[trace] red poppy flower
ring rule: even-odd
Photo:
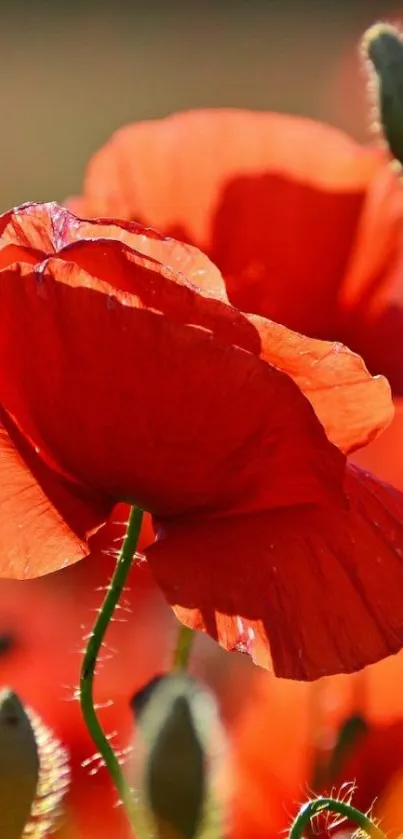
[[[230,301],[240,309],[267,317],[312,337],[341,341],[361,355],[372,372],[386,374],[395,393],[403,393],[403,368],[401,362],[403,249],[402,244],[403,190],[381,150],[360,145],[335,128],[306,119],[277,114],[229,110],[201,110],[128,126],[117,132],[91,160],[85,178],[83,198],[71,200],[71,207],[84,216],[112,216],[135,220],[200,247],[221,270]]]
[[[395,395],[403,393],[403,367],[401,362],[403,250],[402,246],[403,192],[381,149],[361,146],[336,129],[305,119],[270,113],[213,110],[184,113],[166,119],[130,125],[117,132],[92,159],[86,173],[83,196],[68,203],[80,213],[91,216],[110,215],[137,220],[201,247],[221,269],[231,301],[242,309],[269,317],[310,336],[339,340],[360,353],[372,372],[388,375],[398,411],[387,432],[354,456],[353,461],[403,491],[403,399],[399,405]],[[359,74],[358,55],[355,49],[355,69],[347,83],[358,98],[357,79],[362,103],[367,98]]]
[[[209,632],[225,647],[247,649],[256,661],[287,677],[310,679],[333,672],[354,670],[399,649],[403,642],[403,496],[346,463],[345,454],[372,439],[390,420],[392,409],[387,381],[370,377],[361,360],[343,346],[306,338],[262,318],[241,313],[228,303],[220,273],[199,251],[128,222],[107,220],[83,221],[56,205],[26,205],[0,217],[0,399],[3,426],[0,441],[4,480],[0,489],[0,550],[2,574],[10,576],[36,576],[77,560],[85,553],[88,535],[105,522],[115,502],[123,500],[151,511],[159,538],[146,552],[152,572],[181,621]]]

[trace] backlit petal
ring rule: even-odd
[[[22,578],[48,573],[80,559],[88,552],[85,542],[89,535],[101,522],[107,513],[104,506],[97,507],[78,485],[72,485],[54,474],[22,436],[11,420],[3,411],[2,418],[7,424],[9,434],[4,426],[0,426],[0,464],[2,479],[0,487],[0,551],[2,576]]]
[[[100,498],[106,507],[119,500],[127,500],[155,513],[167,515],[195,512],[215,515],[327,500],[343,506],[342,481],[345,458],[328,441],[309,404],[292,380],[254,355],[220,340],[220,335],[255,330],[227,305],[198,295],[192,288],[162,277],[157,266],[146,268],[133,262],[131,277],[139,295],[118,292],[70,263],[51,258],[35,272],[29,265],[19,272],[13,269],[0,272],[0,393],[5,409],[17,419],[25,434],[40,450],[41,456],[55,463],[63,479],[86,489],[91,497]],[[145,309],[143,297],[154,302],[154,309]]]
[[[310,680],[339,672],[354,671],[399,650],[403,640],[403,495],[350,465],[345,480],[350,509],[344,510],[322,506],[269,512],[208,523],[161,521],[157,541],[147,552],[152,571],[180,620],[192,627],[206,630],[227,649],[248,652],[259,665],[272,668],[279,677]]]
[[[201,247],[219,267],[225,279],[230,299],[238,308],[268,317],[298,331],[318,337],[326,337],[339,328],[337,307],[339,287],[348,264],[367,188],[378,173],[387,171],[384,156],[376,149],[365,148],[335,128],[307,119],[280,114],[219,109],[191,111],[159,120],[135,124],[118,131],[90,162],[85,180],[82,210],[89,215],[110,215],[134,219]],[[369,256],[365,270],[372,271]],[[359,255],[366,260],[365,247]],[[400,191],[396,180],[393,191]]]

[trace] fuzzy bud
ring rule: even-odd
[[[398,29],[390,24],[380,23],[369,28],[364,35],[362,41],[362,49],[364,56],[371,68],[376,84],[376,104],[378,112],[378,117],[385,139],[393,156],[399,163],[403,165],[403,43]]]

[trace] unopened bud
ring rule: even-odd
[[[10,839],[21,839],[25,826],[29,819],[36,792],[39,776],[39,757],[34,732],[28,715],[16,694],[6,688],[0,695],[0,836]]]
[[[23,839],[35,836],[35,839],[43,839],[54,826],[60,811],[61,802],[67,787],[69,778],[66,753],[64,749],[34,713],[25,707],[14,692],[6,688],[0,692],[0,837],[7,839]]]
[[[364,35],[362,41],[362,49],[364,56],[372,66],[376,82],[375,101],[378,113],[378,118],[386,141],[393,156],[399,163],[403,165],[403,43],[398,29],[390,24],[380,23],[369,28]]]
[[[216,797],[212,795],[212,783],[213,765],[212,744],[216,749],[218,740],[223,741],[223,733],[214,699],[208,691],[187,675],[180,673],[156,678],[132,698],[131,705],[136,717],[139,732],[146,747],[146,752],[142,761],[140,785],[146,805],[152,820],[152,832],[160,839],[193,839],[197,836],[202,836],[208,824],[210,837],[221,835],[221,810]]]

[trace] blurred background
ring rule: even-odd
[[[65,195],[79,192],[83,171],[90,155],[105,141],[113,130],[129,121],[162,116],[179,109],[202,106],[229,106],[286,111],[326,120],[344,128],[363,140],[367,134],[364,100],[364,80],[360,73],[356,44],[364,28],[378,19],[395,19],[403,4],[380,0],[209,0],[195,2],[172,0],[115,0],[109,3],[92,0],[15,0],[2,9],[0,100],[2,107],[2,129],[0,143],[1,209],[27,200],[63,199]]]
[[[2,122],[0,137],[0,210],[25,201],[60,200],[80,192],[86,163],[113,131],[128,122],[163,116],[180,109],[208,106],[234,106],[306,115],[340,126],[362,142],[370,140],[365,83],[357,48],[361,32],[375,20],[403,20],[403,4],[377,0],[205,0],[191,3],[174,0],[115,0],[109,3],[86,0],[15,0],[2,10],[0,95]],[[322,758],[338,741],[341,725],[348,721],[362,748],[354,753],[343,779],[360,779],[357,804],[367,808],[382,791],[383,811],[391,838],[403,828],[401,800],[403,756],[403,668],[401,656],[355,677],[326,680],[315,686],[284,683],[255,671],[248,660],[236,654],[226,655],[204,638],[197,645],[192,669],[214,688],[233,736],[239,806],[234,834],[239,839],[265,839],[284,830],[299,801],[318,783]],[[64,839],[120,839],[128,834],[103,770],[92,776],[80,763],[95,751],[82,727],[74,691],[78,681],[80,651],[102,594],[96,589],[107,582],[114,563],[100,549],[96,565],[91,561],[46,579],[27,583],[0,582],[0,684],[11,684],[70,748],[73,766],[73,786],[60,836]],[[132,736],[129,695],[169,663],[175,628],[169,610],[143,568],[133,579],[126,624],[113,625],[111,646],[119,651],[106,656],[97,684],[101,703],[113,697],[114,707],[105,711],[108,729],[119,728],[122,745]]]

